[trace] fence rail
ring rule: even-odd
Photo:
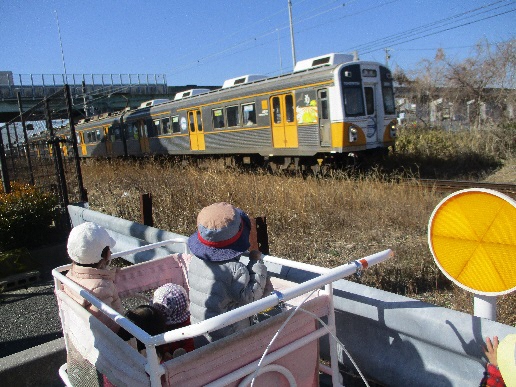
[[[9,73],[0,79],[0,100],[13,99],[17,98],[17,91],[24,98],[40,99],[54,93],[66,84],[70,86],[73,95],[95,92],[112,93],[146,94],[167,93],[167,83],[165,74],[50,74],[15,74]]]

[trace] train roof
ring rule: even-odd
[[[165,109],[169,109],[169,103],[175,103],[178,108],[182,108],[187,105],[189,100],[196,99],[201,97],[206,98],[206,102],[219,99],[224,95],[224,99],[228,97],[232,98],[242,92],[244,85],[246,90],[251,94],[263,92],[271,88],[271,83],[276,82],[283,87],[300,84],[307,81],[307,77],[314,81],[319,81],[324,79],[333,77],[333,71],[338,67],[347,63],[375,64],[380,65],[378,62],[370,62],[360,61],[352,54],[329,53],[324,55],[311,58],[297,62],[292,72],[275,76],[268,77],[264,75],[255,74],[251,74],[233,78],[226,80],[222,88],[214,89],[203,88],[186,90],[176,94],[173,100],[154,100],[142,103],[139,108],[130,110],[128,109],[113,113],[107,113],[84,120],[79,121],[80,125],[86,122],[97,122],[107,118],[116,121],[119,116],[127,112],[127,118],[132,117],[136,118],[142,114],[148,114],[149,110],[157,113]],[[154,103],[157,101],[161,103]]]

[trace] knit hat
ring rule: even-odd
[[[190,317],[188,296],[185,289],[179,285],[171,283],[167,283],[155,290],[152,302],[152,306],[161,311],[165,317],[167,325],[177,324],[185,321]]]
[[[102,259],[102,251],[108,246],[111,248],[115,246],[115,239],[111,238],[105,229],[95,223],[89,222],[85,222],[73,228],[70,233],[68,239],[67,248],[68,254],[73,261],[80,264],[94,264],[98,262]]]
[[[209,261],[224,261],[233,259],[238,257],[250,247],[249,238],[251,224],[248,216],[241,210],[227,203],[222,202],[213,204],[202,209],[199,213],[197,219],[197,232],[191,235],[188,241],[188,245],[192,253],[198,258]]]
[[[507,387],[512,387],[516,386],[516,334],[507,335],[499,344],[497,351],[497,358],[498,366]]]

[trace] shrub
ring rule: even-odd
[[[20,247],[32,247],[44,244],[48,237],[52,223],[54,219],[54,208],[57,203],[57,198],[52,194],[44,192],[39,189],[29,185],[18,184],[13,182],[11,185],[11,193],[5,194],[2,189],[0,192],[0,250],[3,251]]]

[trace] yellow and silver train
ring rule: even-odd
[[[248,75],[227,80],[219,90],[193,89],[176,94],[173,100],[154,100],[142,104],[139,108],[80,120],[76,127],[79,156],[84,157],[104,157],[158,155],[223,156],[238,162],[268,164],[282,169],[290,166],[315,167],[326,164],[342,163],[349,154],[373,151],[384,152],[396,142],[396,116],[391,71],[379,63],[353,60],[353,56],[344,54],[329,54],[298,62],[292,73],[274,77]]]

